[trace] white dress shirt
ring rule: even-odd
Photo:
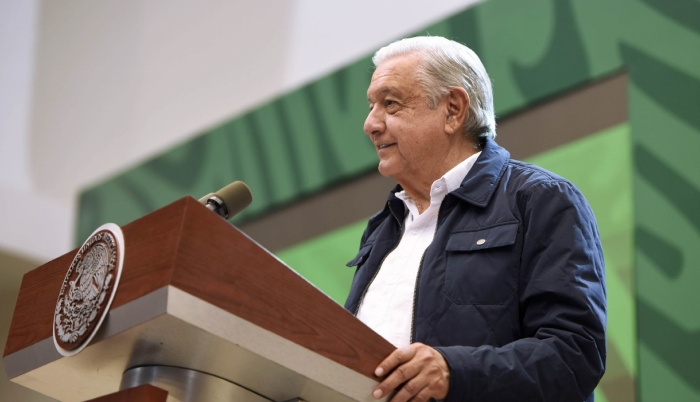
[[[430,205],[421,215],[414,201],[403,191],[394,194],[403,201],[408,211],[405,219],[403,234],[397,247],[387,255],[364,297],[358,310],[357,317],[376,332],[398,348],[410,345],[413,314],[414,293],[421,261],[426,250],[433,240],[436,230],[439,208],[446,195],[459,187],[480,154],[479,152],[462,161],[432,184],[430,194]]]

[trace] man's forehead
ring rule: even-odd
[[[367,93],[369,99],[373,96],[385,96],[391,94],[400,95],[408,91],[412,91],[414,86],[416,86],[415,77],[415,73],[419,60],[417,56],[413,54],[406,54],[393,57],[387,60],[378,66],[373,75]]]

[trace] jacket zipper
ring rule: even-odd
[[[411,328],[409,344],[414,343],[415,331],[414,322],[415,324],[416,308],[416,302],[419,282],[421,273],[423,268],[423,264],[425,256],[430,245],[427,246],[421,258],[419,265],[419,269],[416,277],[416,281],[414,287],[413,302],[412,307]],[[436,222],[436,226],[435,231],[433,237],[433,242],[438,231],[440,220],[440,215],[442,211],[442,206],[444,202],[444,198],[443,201],[440,205]]]
[[[397,241],[391,250],[386,253],[382,259],[378,267],[370,281],[363,291],[354,312],[354,315],[357,316],[360,307],[369,288],[375,279],[379,272],[384,262],[388,255],[396,249],[399,244],[403,234],[404,227],[403,223],[395,214],[389,203],[389,209],[392,215],[397,221],[399,223],[400,233]]]

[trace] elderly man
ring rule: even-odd
[[[381,382],[372,394],[377,399],[394,392],[391,402],[424,401],[433,398],[448,401],[593,401],[593,391],[604,372],[606,300],[603,257],[594,216],[583,196],[570,182],[541,168],[510,159],[507,151],[496,144],[491,82],[478,57],[468,47],[440,37],[420,37],[401,40],[378,50],[373,59],[376,68],[368,90],[369,112],[363,129],[375,145],[381,173],[398,181],[383,209],[369,220],[357,257],[347,265],[358,267],[345,307],[398,348],[375,369]]]

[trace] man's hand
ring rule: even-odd
[[[375,376],[382,377],[389,373],[373,392],[373,396],[378,399],[395,390],[399,391],[391,398],[391,402],[425,402],[431,398],[444,399],[447,395],[449,387],[449,369],[442,355],[432,347],[419,343],[414,343],[406,348],[397,349],[382,362],[375,371]]]

